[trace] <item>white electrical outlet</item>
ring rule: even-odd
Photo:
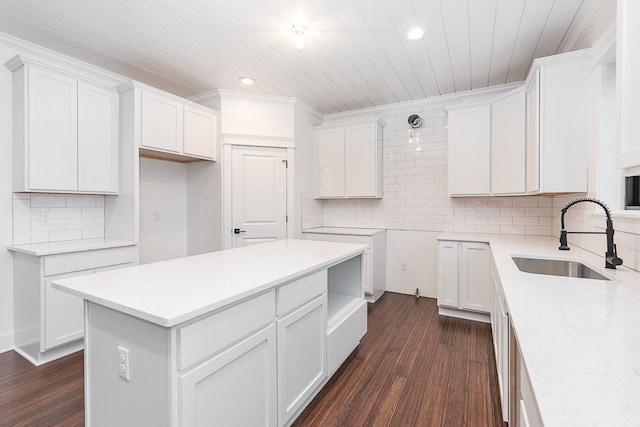
[[[153,214],[153,221],[160,221],[160,213],[158,211],[154,211]]]
[[[407,263],[405,262],[404,261],[401,265],[401,271],[407,271]]]
[[[130,380],[130,354],[129,349],[120,346],[117,347],[118,353],[118,370],[119,376],[128,381]]]
[[[42,225],[46,225],[50,224],[51,215],[50,212],[41,212],[40,217],[40,224]]]

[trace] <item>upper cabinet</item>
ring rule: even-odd
[[[382,130],[383,122],[379,120],[368,122],[329,127],[325,126],[317,127],[314,131],[314,173],[317,198],[382,198]]]
[[[618,163],[621,168],[628,168],[640,166],[640,82],[637,77],[640,73],[640,56],[638,52],[640,48],[640,28],[637,24],[640,17],[640,2],[632,0],[617,0],[618,8],[616,54],[618,119],[618,127],[619,152]]]
[[[450,196],[505,195],[517,195],[551,193],[582,192],[587,191],[587,151],[584,144],[587,140],[588,98],[588,51],[584,50],[535,60],[525,85],[492,99],[479,103],[457,105],[449,108],[449,192]]]
[[[527,190],[529,194],[572,192],[587,192],[587,171],[588,153],[585,145],[588,138],[588,105],[589,101],[588,80],[588,50],[584,50],[536,59],[527,79]]]
[[[184,162],[200,160],[216,160],[218,119],[218,115],[216,111],[187,100],[139,83],[128,83],[119,87],[122,94],[122,102],[126,104],[126,114],[136,115],[134,105],[139,104],[139,119],[135,117],[124,120],[129,125],[140,128],[134,132],[139,135],[140,155],[144,157],[152,157]]]
[[[21,57],[15,57],[5,65],[13,74],[13,192],[48,192],[114,194],[118,192],[118,95],[114,88],[100,85],[71,74],[33,62]]]
[[[449,132],[448,136],[449,140],[448,153],[449,192],[451,196],[480,195],[488,195],[490,191],[490,158],[491,136],[490,128],[491,108],[489,104],[458,107],[449,110],[448,126]]]
[[[524,165],[526,161],[526,94],[524,89],[517,89],[495,100],[491,106],[491,190],[494,195],[504,195],[525,194],[526,178]]]

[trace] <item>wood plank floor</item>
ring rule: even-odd
[[[296,427],[317,426],[446,426],[459,427],[506,426],[500,419],[500,410],[490,329],[489,325],[438,316],[435,300],[391,293],[387,293],[374,305],[369,305],[368,330],[360,345],[295,423]],[[83,356],[81,352],[36,368],[14,352],[0,353],[0,426],[84,426]]]
[[[320,426],[443,426],[460,427],[507,426],[502,421],[490,326],[486,324],[439,316],[435,299],[413,297],[388,292],[373,305],[369,304],[368,331],[356,350],[294,423],[295,427]]]

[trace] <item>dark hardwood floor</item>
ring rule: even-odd
[[[501,420],[490,327],[485,324],[438,316],[435,300],[391,293],[387,293],[374,305],[369,305],[368,332],[361,344],[297,420],[294,426],[444,426],[461,427],[504,426]],[[83,356],[81,352],[36,368],[14,352],[0,353],[0,426],[84,426]]]
[[[387,293],[373,305],[369,304],[368,331],[360,345],[296,421],[295,427],[310,426],[435,426],[458,427],[507,426],[502,421],[490,326],[486,324],[439,316],[435,299]]]

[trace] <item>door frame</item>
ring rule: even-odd
[[[285,141],[275,146],[272,140],[249,139],[245,141],[239,138],[233,138],[233,140],[228,142],[223,141],[222,148],[223,192],[222,200],[223,208],[223,217],[222,221],[223,233],[223,249],[229,249],[233,248],[233,241],[232,230],[233,226],[232,193],[232,150],[234,146],[245,146],[263,148],[277,148],[286,149],[287,168],[286,179],[286,214],[288,219],[286,225],[286,238],[292,238],[294,235],[294,226],[295,216],[293,208],[294,206],[294,158],[295,148],[290,146]]]

